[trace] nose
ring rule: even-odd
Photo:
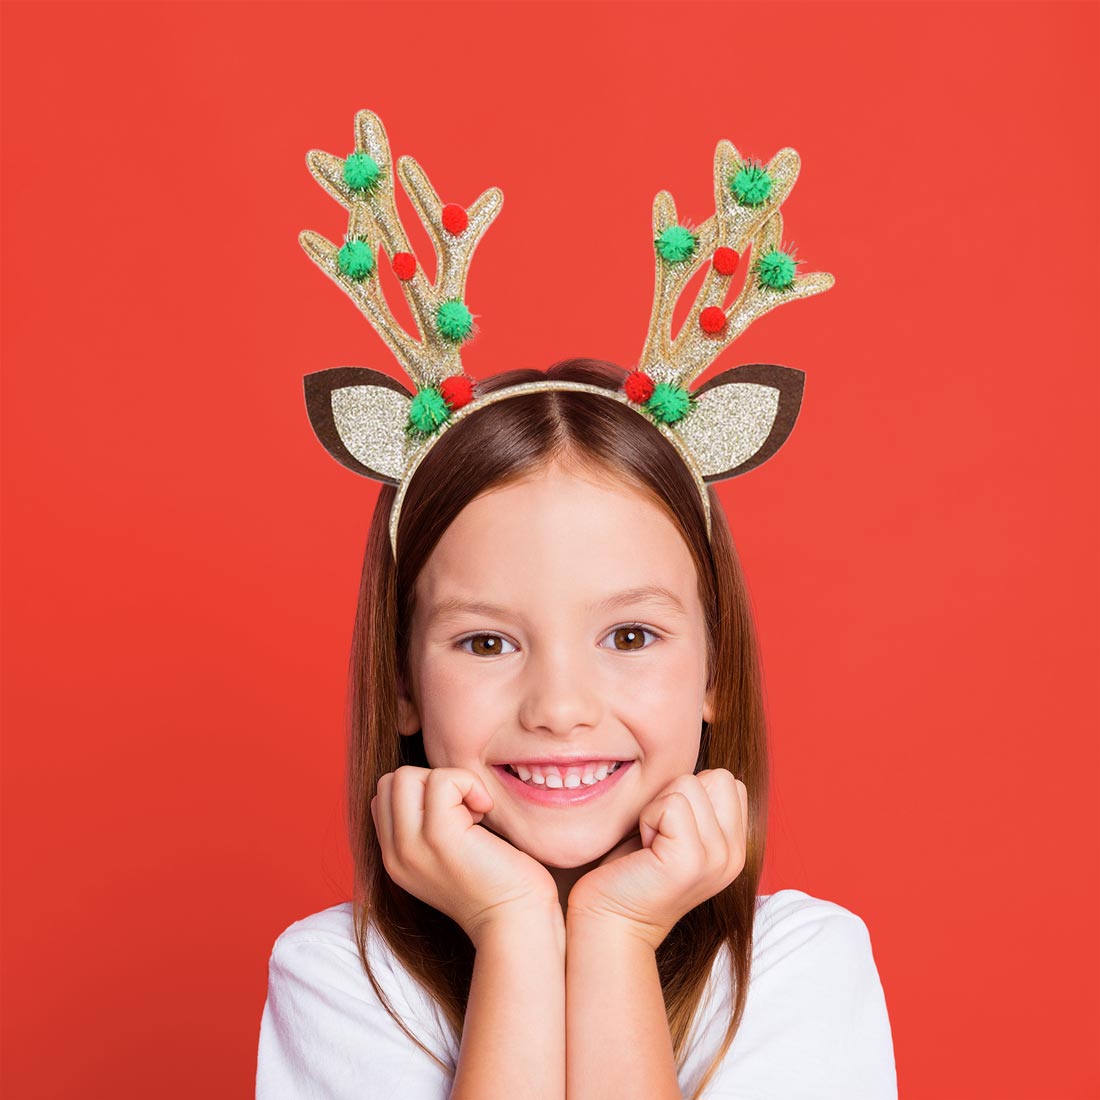
[[[579,726],[596,727],[602,718],[603,705],[593,656],[585,653],[583,646],[572,644],[540,648],[525,664],[519,719],[524,728],[535,731],[545,731],[555,735],[568,735]]]

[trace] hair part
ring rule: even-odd
[[[714,722],[703,724],[696,771],[726,767],[747,786],[749,811],[746,864],[735,882],[682,917],[655,953],[676,1061],[680,1068],[695,1015],[723,944],[728,949],[733,1009],[722,1045],[689,1100],[698,1099],[731,1045],[744,1013],[750,975],[756,898],[764,860],[769,772],[763,695],[754,622],[741,568],[723,510],[710,487],[711,538],[695,480],[675,448],[654,425],[620,402],[565,390],[522,394],[475,411],[440,436],[411,478],[400,514],[395,565],[387,528],[396,488],[383,484],[376,502],[364,559],[349,667],[347,788],[349,834],[355,874],[354,923],[360,958],[375,992],[404,1033],[447,1072],[455,1072],[411,1033],[389,1004],[370,969],[366,944],[368,922],[440,1008],[457,1043],[462,1030],[474,964],[473,944],[455,921],[396,885],[385,870],[369,804],[382,776],[405,764],[428,768],[421,735],[397,734],[397,684],[406,679],[416,580],[441,537],[465,506],[478,496],[558,463],[596,481],[626,484],[650,497],[680,530],[695,564],[706,625],[708,684],[714,691]],[[481,392],[544,379],[578,381],[617,390],[628,372],[602,359],[576,358],[559,361],[545,372],[523,369],[499,372],[479,384]]]

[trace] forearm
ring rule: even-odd
[[[451,1100],[565,1100],[565,935],[560,906],[544,914],[534,913],[487,927],[475,939],[476,955]]]
[[[566,981],[566,1100],[621,1100],[626,1097],[654,1100],[682,1100],[654,950],[648,944],[613,925],[567,918]]]

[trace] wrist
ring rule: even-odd
[[[654,953],[667,935],[667,931],[624,917],[587,910],[570,908],[566,915],[566,940],[571,942],[578,937],[614,942],[625,941],[638,944]]]
[[[542,947],[548,944],[564,953],[566,940],[565,919],[559,902],[555,899],[553,903],[517,902],[496,907],[481,920],[465,930],[476,950],[480,950],[487,940],[512,940],[520,947],[537,941]]]

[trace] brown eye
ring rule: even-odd
[[[615,629],[608,637],[615,637],[616,647],[620,652],[638,651],[648,648],[645,642],[645,635],[649,634],[656,638],[656,635],[637,624],[628,624]]]
[[[503,646],[509,644],[501,636],[489,634],[475,634],[462,639],[458,644],[464,648],[468,642],[474,647],[466,651],[478,656],[495,656],[505,652]]]

